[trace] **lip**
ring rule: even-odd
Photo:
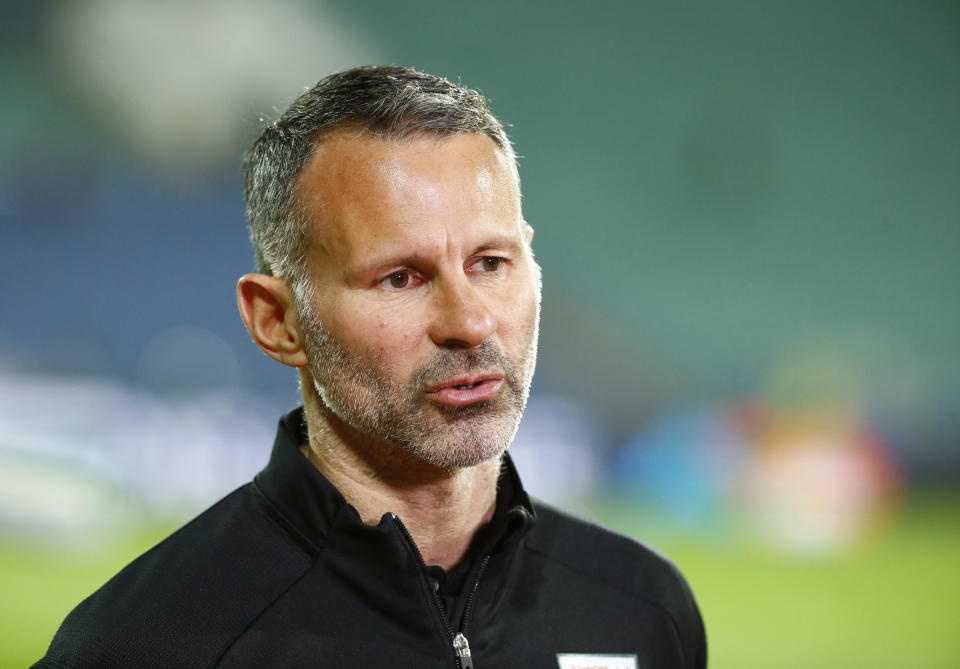
[[[468,376],[460,377],[433,385],[425,391],[425,395],[430,399],[441,404],[457,407],[488,400],[496,396],[503,384],[503,376],[494,374],[484,374],[486,375]],[[457,388],[457,386],[471,386],[467,388]]]

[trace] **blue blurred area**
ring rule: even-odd
[[[239,157],[265,117],[276,115],[299,90],[331,71],[366,62],[410,64],[484,90],[509,128],[521,158],[526,217],[537,230],[535,249],[544,270],[544,333],[529,422],[516,447],[554,475],[539,485],[575,499],[612,484],[668,501],[682,526],[723,497],[718,485],[754,451],[712,433],[724,429],[727,408],[745,401],[804,407],[811,401],[855,412],[912,482],[956,481],[960,471],[960,299],[960,5],[949,3],[540,3],[244,2],[155,3],[99,1],[0,4],[0,79],[7,103],[0,110],[0,243],[8,265],[0,301],[1,448],[24,448],[22,433],[11,428],[18,387],[41,384],[35,397],[54,415],[49,434],[69,434],[76,398],[58,387],[104,382],[136,406],[175,407],[217,396],[230,407],[214,417],[227,423],[257,405],[264,435],[280,411],[298,400],[294,375],[255,350],[236,315],[233,290],[237,276],[253,268],[244,219]],[[554,453],[542,446],[550,425],[574,421],[573,437]],[[69,441],[76,448],[102,449],[113,427]],[[208,484],[221,492],[247,475],[253,460],[246,466]],[[150,459],[130,457],[134,469]],[[143,419],[144,434],[158,425]]]
[[[612,463],[610,478],[613,485],[628,494],[640,493],[649,498],[647,504],[668,515],[668,521],[689,528],[701,529],[708,522],[713,522],[725,505],[737,471],[748,457],[747,444],[728,416],[716,409],[701,410],[686,408],[655,421],[639,433]]]

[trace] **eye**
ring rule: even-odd
[[[495,272],[500,269],[504,259],[499,257],[484,257],[481,261],[481,265],[484,272]]]
[[[495,256],[484,256],[473,261],[468,268],[468,272],[475,275],[492,274],[501,275],[505,270],[505,265],[509,262],[506,258]]]
[[[422,276],[415,271],[409,269],[395,270],[378,281],[380,288],[393,292],[411,290],[420,286],[424,280]]]
[[[410,273],[406,271],[401,271],[397,272],[394,272],[383,280],[385,282],[393,289],[401,289],[407,287],[410,282]]]

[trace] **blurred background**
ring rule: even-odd
[[[582,2],[194,1],[90,0],[0,3],[0,249],[6,263],[0,305],[0,666],[24,666],[41,656],[65,613],[130,559],[258,471],[266,463],[278,416],[299,401],[294,372],[265,358],[249,340],[235,309],[234,280],[253,266],[245,226],[239,158],[244,148],[303,88],[335,70],[370,62],[411,65],[482,90],[509,129],[521,159],[526,218],[537,230],[535,250],[545,273],[541,356],[528,411],[512,451],[530,492],[603,522],[665,551],[686,573],[705,613],[712,667],[958,667],[960,656],[960,2]]]

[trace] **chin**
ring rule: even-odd
[[[486,421],[477,421],[472,425],[446,426],[420,439],[407,442],[402,449],[429,464],[443,469],[470,468],[502,456],[511,442],[519,424],[519,420],[510,419],[509,423],[492,426]]]
[[[428,464],[441,469],[466,469],[478,466],[495,458],[499,458],[506,449],[489,450],[479,451],[475,450],[465,451],[449,451],[438,453],[434,452],[426,453],[419,451],[411,453]]]

